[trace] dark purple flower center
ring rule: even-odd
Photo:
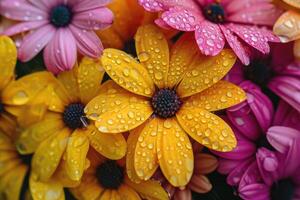
[[[152,98],[151,102],[153,110],[154,110],[154,114],[162,118],[169,118],[174,116],[180,108],[182,104],[182,102],[178,96],[175,90],[169,89],[161,89],[157,91]]]
[[[72,11],[70,7],[66,5],[58,5],[53,8],[50,13],[50,22],[56,27],[65,27],[71,23],[73,16],[73,15]]]
[[[272,187],[270,192],[271,200],[292,200],[294,196],[295,190],[295,186],[291,179],[282,179],[277,182],[273,183]]]
[[[116,161],[110,160],[108,160],[106,161],[97,167],[96,172],[96,176],[101,186],[106,189],[117,189],[120,187],[124,180],[124,169],[120,166],[118,165]]]
[[[4,111],[4,106],[0,101],[0,114],[4,112],[5,110]]]
[[[204,7],[203,12],[206,19],[214,23],[224,23],[225,21],[225,12],[223,6],[219,3],[213,3]]]
[[[63,120],[66,126],[72,129],[82,128],[84,125],[84,115],[85,117],[84,110],[84,105],[80,103],[72,103],[74,104],[69,104],[65,109],[63,113]]]

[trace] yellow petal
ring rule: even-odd
[[[299,8],[300,8],[300,1],[298,0],[281,0],[284,2],[294,7]]]
[[[126,175],[125,180],[126,185],[127,185],[132,188],[137,192],[148,199],[167,200],[169,199],[167,192],[165,191],[158,181],[153,180],[143,181],[139,183],[135,183],[129,180],[129,179]]]
[[[78,83],[81,101],[82,103],[86,104],[93,98],[98,94],[100,88],[100,84],[104,75],[105,71],[102,67],[100,61],[98,60],[94,60],[87,57],[84,57],[81,61],[79,66],[78,69]]]
[[[273,28],[274,33],[280,38],[281,42],[289,42],[295,40],[300,39],[300,24],[298,23],[300,20],[300,15],[298,12],[292,11],[287,11],[278,18]]]
[[[181,80],[187,70],[190,66],[192,62],[197,55],[198,53],[198,58],[200,53],[200,52],[196,50],[198,47],[197,42],[196,44],[194,36],[195,37],[193,33],[185,33],[174,45],[171,50],[170,66],[169,69],[167,80],[167,87],[172,88]]]
[[[100,196],[104,189],[100,186],[98,181],[95,175],[93,174],[88,174],[86,173],[82,178],[81,184],[78,187],[70,189],[71,193],[78,199],[83,200],[98,200]]]
[[[131,188],[124,184],[123,185],[122,184],[118,190],[118,192],[122,200],[139,200],[141,199],[137,193],[138,192],[136,192]]]
[[[3,131],[5,134],[10,136],[13,137],[15,136],[17,124],[16,120],[10,115],[9,114],[4,112],[5,113],[0,114],[0,131]]]
[[[160,135],[157,146],[158,156],[160,167],[164,175],[172,185],[176,187],[185,186],[189,181],[192,175],[194,166],[194,161],[192,147],[189,139],[187,135],[179,125],[175,118],[170,118],[172,119],[160,120],[160,125],[159,129]]]
[[[10,162],[11,160],[15,160],[19,159],[19,155],[14,151],[9,151],[1,150],[0,153],[0,161],[2,164],[5,160],[5,162]]]
[[[78,83],[77,79],[78,71],[77,73],[78,68],[75,66],[72,70],[63,72],[58,75],[58,79],[62,84],[65,88],[68,94],[68,95],[72,102],[78,102],[80,99]]]
[[[203,109],[195,107],[184,107],[184,105],[176,115],[179,122],[182,128],[194,139],[201,144],[211,149],[218,151],[227,152],[232,150],[236,147],[237,143],[235,136],[229,125],[226,124],[222,119],[215,115]]]
[[[85,167],[86,156],[89,148],[89,141],[87,135],[88,130],[80,129],[76,129],[72,134],[68,141],[66,152],[66,162],[67,172],[69,176],[72,180],[79,181],[81,178],[83,174]]]
[[[61,130],[64,126],[61,115],[56,113],[49,112],[45,115],[44,119],[39,122],[32,125],[22,131],[17,141],[16,146],[19,153],[24,154],[30,154],[34,152],[42,141],[46,140],[45,139]]]
[[[155,84],[160,88],[164,88],[166,83],[167,79],[169,64],[169,50],[168,43],[162,32],[156,26],[152,25],[144,25],[139,28],[135,36],[135,44],[138,57],[141,63],[147,68],[150,75]]]
[[[189,98],[185,104],[186,107],[192,107],[190,108],[196,107],[207,110],[208,111],[215,111],[225,109],[240,103],[246,99],[246,95],[244,91],[239,87],[229,82],[225,81],[219,81],[219,82],[215,84],[211,87],[201,92],[194,95],[190,98]]]
[[[144,125],[147,123],[145,123],[140,126],[130,131],[130,133],[127,140],[127,146],[126,163],[126,170],[127,174],[131,181],[138,183],[142,181],[141,180],[136,173],[136,171],[134,167],[134,160],[136,145],[137,145],[139,136],[141,132],[144,128]]]
[[[117,191],[115,190],[111,190],[111,195],[110,200],[121,200],[121,198]]]
[[[58,182],[64,187],[69,187],[67,188],[73,187],[77,187],[80,183],[80,181],[73,180],[72,181],[68,175],[67,161],[63,159],[62,159],[60,163],[52,177],[51,180]],[[88,159],[86,159],[86,165],[88,165]],[[86,166],[85,167],[86,169]]]
[[[224,77],[232,67],[236,61],[236,57],[232,50],[226,49],[216,56],[209,57],[201,55],[195,57],[193,62],[187,71],[185,75],[179,85],[177,91],[180,97],[186,97],[200,92],[210,87],[216,83]]]
[[[112,79],[122,87],[127,90],[139,95],[151,97],[155,90],[154,84],[146,68],[139,63],[132,57],[124,52],[114,49],[105,49],[102,58],[101,56],[101,61],[106,71]]]
[[[65,198],[63,188],[61,184],[57,182],[53,181],[43,182],[38,181],[38,176],[32,173],[30,176],[29,182],[31,194],[34,200],[64,200]]]
[[[26,173],[28,169],[28,167],[24,165],[21,165],[9,171],[2,177],[1,176],[0,187],[0,195],[2,192],[6,198],[3,199],[7,200],[16,200],[21,198],[20,196],[21,190]]]
[[[58,166],[61,159],[62,155],[65,150],[67,143],[68,137],[70,134],[70,130],[67,128],[61,129],[58,133],[51,136],[42,142],[37,149],[33,157],[32,164],[32,168],[33,172],[35,172],[40,180],[45,181],[51,177],[55,171]]]
[[[15,167],[20,165],[21,163],[21,161],[17,159],[13,159],[15,160],[9,160],[2,165],[4,166],[1,166],[0,171],[0,176],[4,175],[5,174],[10,171],[12,171]]]
[[[100,200],[112,200],[112,190],[107,189],[107,190],[104,191],[104,192],[99,199]]]
[[[0,151],[5,150],[10,150],[14,151],[15,149],[16,148],[12,145],[11,140],[8,136],[1,131],[0,132]]]
[[[156,142],[159,137],[158,129],[159,119],[155,118],[151,119],[147,122],[139,135],[135,150],[134,161],[134,166],[136,173],[140,179],[145,180],[146,180],[150,179],[156,170],[158,166],[157,151],[157,146]]]
[[[102,133],[98,131],[94,126],[91,131],[88,135],[90,142],[91,146],[102,155],[110,159],[115,160],[120,159],[125,156],[126,152],[127,144],[125,139],[122,134],[114,134]]]
[[[2,90],[10,81],[14,79],[14,75],[15,67],[17,59],[17,51],[16,47],[14,43],[9,37],[5,36],[0,36],[0,61],[1,59],[0,66],[0,90]]]
[[[148,100],[140,96],[131,93],[123,89],[112,81],[109,81],[102,85],[102,86],[98,96],[95,98],[86,106],[85,111],[87,117],[93,120],[97,120],[95,124],[99,131],[106,133],[116,133],[125,132],[134,128],[138,126],[144,122],[153,113],[152,109]]]

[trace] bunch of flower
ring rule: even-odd
[[[300,199],[300,42],[300,0],[93,0],[0,0],[0,200],[62,200],[67,199],[90,200],[185,200],[202,199],[289,200]]]

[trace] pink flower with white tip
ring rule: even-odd
[[[196,40],[200,49],[203,54],[213,56],[219,54],[224,47],[226,43],[230,46],[242,62],[247,65],[249,64],[249,47],[253,47],[265,54],[269,54],[270,48],[268,42],[279,42],[278,38],[273,35],[271,30],[264,27],[258,27],[255,25],[264,26],[272,26],[281,13],[275,6],[271,4],[271,0],[139,0],[139,3],[147,10],[153,12],[163,12],[155,22],[162,27],[176,29],[182,31],[194,31]]]
[[[20,22],[15,25],[10,27],[2,33],[9,36],[24,32],[28,32],[21,44],[19,49],[18,58],[24,62],[31,60],[35,56],[44,48],[44,60],[48,70],[56,74],[60,72],[72,69],[76,62],[77,58],[77,50],[83,55],[93,58],[97,58],[101,55],[103,48],[102,43],[94,31],[105,28],[112,24],[113,18],[113,14],[109,9],[105,7],[111,0],[2,0],[0,4],[0,13],[7,18]]]

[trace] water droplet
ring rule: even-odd
[[[150,59],[150,55],[146,52],[142,52],[138,55],[140,62],[145,62],[149,60]]]
[[[18,105],[20,105],[24,104],[28,102],[29,98],[25,91],[19,91],[14,95],[13,100],[13,102]]]

